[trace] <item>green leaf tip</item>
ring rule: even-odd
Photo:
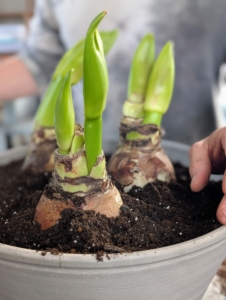
[[[61,59],[56,68],[52,76],[54,80],[59,76],[65,77],[68,72],[73,68],[76,70],[73,72],[72,81],[72,85],[76,84],[82,79],[83,75],[83,59],[84,47],[85,39],[82,39],[66,52]],[[112,30],[110,31],[102,31],[99,33],[103,42],[104,48],[104,53],[107,54],[110,50],[114,44],[118,36],[118,30]]]
[[[100,31],[99,33],[102,41],[103,43],[105,56],[107,54],[114,44],[117,38],[118,38],[119,32],[118,30],[112,30],[110,31]]]
[[[54,127],[55,108],[59,93],[63,79],[59,77],[55,79],[57,80],[52,80],[49,85],[44,95],[36,113],[35,118],[35,123],[40,126],[45,127]]]
[[[154,35],[149,33],[143,37],[136,50],[133,59],[129,76],[128,89],[128,99],[132,98],[132,102],[143,102],[146,89],[148,80],[152,67],[154,63],[155,55],[155,44]]]
[[[58,64],[52,76],[53,80],[54,79],[60,76],[64,78],[68,72],[72,69],[74,69],[73,75],[72,78],[72,85],[73,85],[77,83],[82,79],[83,75],[83,58],[84,44],[84,40],[85,39],[81,40],[66,52],[61,59]]]
[[[85,41],[84,54],[84,81],[83,85],[84,103],[84,113],[86,118],[90,119],[94,119],[99,118],[102,114],[105,107],[108,89],[108,73],[104,53],[102,41],[98,31],[97,27],[103,18],[106,14],[105,10],[97,16],[92,22],[87,32]]]
[[[71,69],[74,69],[71,79],[73,85],[77,84],[81,80],[83,76],[83,59],[84,47],[85,39],[82,39],[66,52],[61,59],[58,64],[52,76],[52,79],[48,87],[46,92],[43,97],[40,105],[35,116],[35,123],[41,126],[48,127],[54,127],[55,107],[59,92],[59,81],[64,79],[64,78]],[[107,54],[112,47],[118,35],[118,30],[112,30],[110,31],[101,31],[100,34],[104,47],[104,53]]]
[[[174,86],[175,72],[175,66],[173,48],[173,43],[169,41],[165,44],[156,61],[153,67],[149,80],[145,97],[144,106],[145,115],[143,124],[146,124],[152,122],[149,116],[151,116],[151,113],[155,113],[155,119],[159,119],[158,123],[161,122],[161,117],[157,116],[156,114],[162,116],[167,110],[169,106],[172,96]]]
[[[69,154],[71,146],[74,135],[74,130],[75,116],[72,97],[71,86],[71,82],[74,70],[73,69],[68,72],[64,79],[62,84],[60,93],[56,104],[55,113],[55,130],[56,134],[57,144],[59,148],[59,152],[62,154]]]

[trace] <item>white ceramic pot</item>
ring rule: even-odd
[[[0,244],[0,300],[7,300],[110,300],[200,300],[225,256],[226,250],[226,227],[222,226],[206,235],[183,243],[158,249],[124,254],[112,254],[109,259],[105,257],[103,262],[97,262],[94,255],[71,254],[55,255],[47,254],[43,257],[40,252]],[[188,166],[188,146],[164,140],[163,145],[172,161],[179,161]],[[25,154],[27,148],[19,148],[0,154],[0,164],[4,164],[16,159],[22,158]]]

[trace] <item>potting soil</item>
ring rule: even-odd
[[[64,210],[58,224],[45,231],[40,230],[40,226],[33,220],[36,206],[45,187],[51,177],[51,173],[45,173],[41,175],[34,175],[20,170],[22,160],[0,168],[0,242],[10,245],[24,248],[40,250],[43,255],[48,251],[55,253],[63,252],[72,253],[96,253],[101,260],[103,253],[114,253],[138,251],[157,248],[175,244],[192,239],[207,233],[221,226],[215,216],[217,207],[223,195],[221,189],[221,182],[210,182],[204,190],[198,193],[190,192],[190,177],[187,169],[179,164],[174,164],[177,176],[177,182],[172,182],[168,184],[158,181],[143,188],[133,188],[129,194],[121,193],[124,205],[122,206],[120,216],[116,218],[109,218],[91,211],[87,212],[80,210],[74,211],[70,209]]]

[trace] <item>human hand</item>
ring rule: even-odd
[[[225,170],[226,160],[226,127],[216,130],[208,137],[194,144],[191,148],[189,152],[190,162],[190,166],[189,170],[191,178],[191,191],[198,192],[204,188],[207,184],[209,180],[211,173],[218,174],[224,174],[222,184],[222,188],[224,195],[218,207],[216,215],[219,222],[226,225],[226,174]]]

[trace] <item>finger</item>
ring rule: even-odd
[[[204,165],[200,163],[200,167],[198,163],[197,165],[197,169],[198,168],[196,172],[191,175],[192,181],[191,179],[190,187],[192,191],[197,192],[201,191],[208,183],[210,175],[211,170],[211,166],[209,165]]]
[[[221,224],[226,225],[226,195],[225,197],[226,193],[226,173],[225,171],[224,176],[222,182],[222,188],[224,195],[224,196],[221,201],[218,207],[216,215],[218,220]]]
[[[218,220],[221,224],[226,225],[226,196],[224,196],[221,201],[218,207],[216,215]]]
[[[190,166],[189,170],[191,178],[191,182],[190,186],[192,191],[197,192],[203,189],[207,184],[208,183],[211,172],[211,164],[208,153],[208,150],[204,145],[203,141],[197,143],[192,146],[189,152],[190,162]]]
[[[226,194],[226,172],[225,170],[224,175],[222,181],[222,190],[225,196]]]

